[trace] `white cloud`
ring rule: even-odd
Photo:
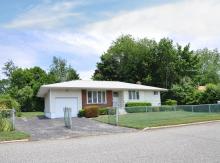
[[[61,32],[44,31],[43,29],[53,28],[65,24],[66,19],[71,18],[76,15],[71,11],[75,6],[76,4],[69,2],[61,2],[58,4],[44,6],[42,5],[33,8],[8,24],[8,27],[19,28],[33,28],[42,29],[32,36],[30,34],[31,39],[26,42],[27,48],[16,48],[18,45],[14,44],[15,48],[8,53],[18,52],[19,57],[13,56],[10,57],[23,66],[28,65],[35,64],[36,55],[38,59],[43,57],[48,54],[55,54],[60,53],[61,55],[67,53],[73,56],[72,63],[74,63],[74,56],[84,56],[77,60],[76,59],[75,63],[82,79],[89,79],[94,72],[95,62],[93,67],[87,64],[89,62],[94,62],[94,58],[100,56],[110,45],[112,41],[122,34],[130,34],[137,38],[141,38],[146,37],[158,40],[164,37],[169,37],[182,44],[190,43],[194,49],[206,47],[213,48],[220,48],[219,42],[220,28],[220,21],[217,20],[220,16],[220,1],[216,0],[184,0],[171,3],[143,8],[131,11],[115,13],[111,18],[88,24],[77,31],[65,31],[65,29]],[[3,58],[9,57],[4,54]],[[30,54],[35,57],[29,57]]]
[[[1,71],[4,64],[6,62],[10,60],[12,60],[15,64],[15,65],[23,68],[32,67],[36,65],[36,53],[32,49],[28,49],[26,46],[25,49],[21,47],[22,48],[10,46],[0,45],[0,51],[1,49],[0,58],[0,66],[1,64],[0,71],[0,79],[3,78],[4,78],[4,76]]]
[[[143,37],[153,38],[157,40],[163,37],[179,38],[175,41],[184,42],[182,43],[192,42],[192,46],[196,48],[200,48],[206,45],[212,47],[219,38],[217,37],[220,33],[220,21],[218,21],[220,14],[220,2],[217,0],[186,0],[184,1],[179,1],[175,3],[166,4],[158,6],[153,6],[149,8],[145,8],[116,15],[109,19],[91,24],[86,27],[83,32],[87,33],[90,37],[94,37],[98,45],[106,45],[117,37],[122,34],[130,34],[136,37],[142,38]]]
[[[86,71],[79,71],[80,78],[83,80],[91,80],[91,78],[94,72],[94,70],[90,70]]]
[[[64,1],[57,3],[53,4],[49,3],[45,3],[35,6],[34,7],[29,9],[25,12],[17,17],[13,20],[7,24],[6,23],[5,27],[10,28],[22,28],[47,29],[51,29],[59,26],[63,26],[64,22],[69,18],[72,18],[77,16],[80,14],[72,12],[72,9],[77,5],[79,5],[75,2],[71,2]]]

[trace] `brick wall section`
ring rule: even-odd
[[[106,93],[107,104],[87,104],[87,91],[86,90],[82,90],[82,108],[87,107],[85,106],[97,105],[101,107],[111,107],[113,103],[112,95],[112,91],[111,90],[107,90]]]

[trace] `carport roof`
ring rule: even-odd
[[[83,80],[74,80],[72,81],[58,83],[46,85],[41,86],[38,92],[37,96],[40,97],[44,97],[47,92],[51,89],[100,89],[117,90],[144,90],[163,91],[167,91],[167,89],[156,87],[149,86],[138,84],[134,84],[116,81],[101,81]]]

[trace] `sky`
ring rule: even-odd
[[[43,0],[0,0],[0,67],[2,67],[6,61],[11,60],[18,66],[25,68],[39,66],[48,71],[51,64],[53,56],[61,57],[67,60],[80,75],[80,79],[90,79],[96,67],[96,63],[100,61],[100,57],[108,48],[114,40],[123,34],[130,34],[136,39],[146,37],[150,39],[160,40],[162,38],[167,37],[183,45],[190,43],[192,49],[196,49],[207,48],[211,49],[220,48],[220,0],[123,0]]]

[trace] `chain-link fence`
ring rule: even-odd
[[[128,116],[137,116],[131,113],[145,113],[149,115],[150,116],[144,116],[147,117],[146,121],[153,121],[157,118],[161,118],[163,120],[169,118],[178,120],[178,118],[182,118],[184,117],[188,118],[191,116],[195,116],[193,117],[200,116],[205,116],[208,114],[220,113],[220,104],[205,104],[201,105],[187,105],[167,106],[139,106],[120,108],[110,108],[108,111],[108,118],[107,123],[115,125],[117,125],[121,122],[124,121],[128,122],[130,117]],[[124,109],[127,113],[127,115],[121,114],[120,109]],[[136,119],[132,119],[132,121],[134,120],[138,120]]]
[[[13,109],[1,109],[0,112],[0,132],[3,131],[11,131],[15,130],[15,110]]]
[[[129,113],[147,112],[155,112],[172,111],[180,111],[197,112],[220,112],[220,104],[204,104],[202,105],[186,105],[168,106],[139,106],[129,107],[125,107],[126,112]]]

